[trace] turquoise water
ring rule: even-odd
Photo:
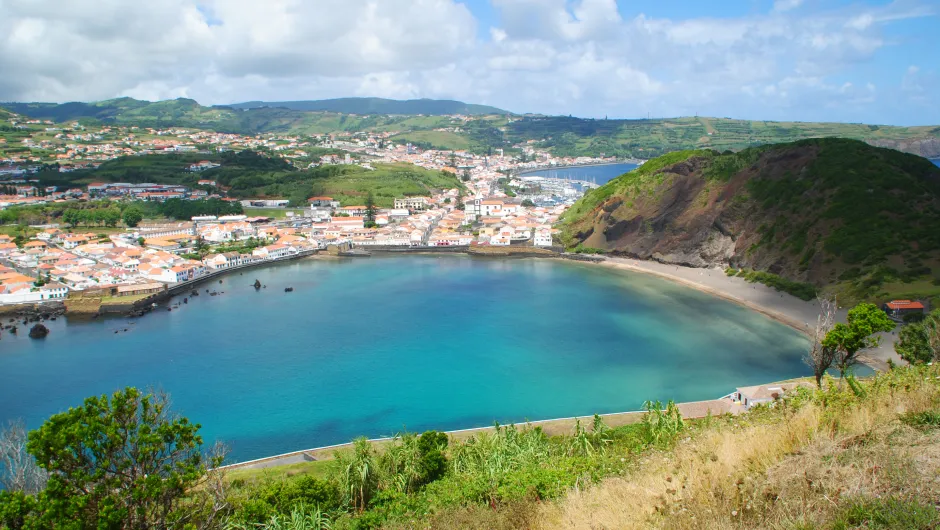
[[[616,177],[633,170],[638,166],[635,164],[619,163],[621,164],[613,164],[594,166],[586,166],[556,169],[549,169],[523,173],[526,176],[539,176],[551,178],[566,178],[574,180],[583,180],[594,181],[599,185],[604,184]]]
[[[379,436],[406,430],[457,429],[491,424],[640,409],[647,399],[686,401],[712,399],[729,393],[737,386],[762,383],[809,373],[799,359],[808,342],[791,329],[744,308],[650,276],[613,271],[571,262],[536,260],[497,260],[452,256],[411,256],[334,261],[305,260],[233,275],[201,288],[203,294],[172,312],[160,310],[139,319],[48,322],[52,334],[39,342],[4,332],[0,344],[0,422],[20,417],[36,428],[48,415],[80,403],[85,396],[109,392],[127,385],[158,386],[170,392],[176,409],[203,426],[207,440],[222,439],[232,446],[234,461],[347,441],[358,435]],[[256,277],[268,287],[257,293],[251,286]],[[225,292],[216,298],[205,295],[206,287]]]

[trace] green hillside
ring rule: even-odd
[[[349,98],[322,102],[296,102],[274,103],[251,102],[232,106],[205,107],[190,99],[151,102],[121,98],[93,103],[4,103],[0,105],[23,115],[60,122],[75,120],[97,123],[147,127],[188,127],[243,134],[271,133],[316,134],[371,131],[397,133],[396,140],[414,143],[425,148],[467,149],[481,154],[500,148],[512,151],[515,145],[530,142],[559,156],[612,156],[648,159],[676,150],[693,149],[739,150],[751,146],[821,137],[850,138],[927,157],[940,157],[940,127],[902,127],[856,124],[753,121],[703,117],[644,120],[599,120],[568,117],[512,116],[499,109],[431,100],[399,101]],[[446,111],[474,115],[468,122],[437,115]],[[494,114],[478,115],[493,110]]]
[[[227,107],[238,109],[248,109],[264,107],[279,107],[291,110],[351,114],[417,115],[454,115],[458,114],[469,115],[510,114],[510,112],[490,106],[470,104],[451,100],[443,100],[421,99],[403,101],[378,98],[339,98],[323,100],[272,102],[256,101],[227,105]]]
[[[674,152],[651,161],[589,193],[564,215],[564,243],[657,260],[701,266],[722,266],[761,271],[815,287],[837,289],[850,299],[885,298],[900,294],[928,297],[940,294],[940,169],[926,159],[850,140],[818,139],[750,148],[737,153],[700,150]]]
[[[392,207],[395,198],[410,195],[427,195],[433,190],[463,187],[458,178],[448,173],[427,170],[408,164],[377,164],[372,171],[357,165],[328,165],[300,171],[280,158],[272,158],[249,151],[216,154],[170,154],[124,157],[105,162],[99,168],[62,173],[54,169],[40,172],[37,176],[43,185],[70,186],[85,186],[93,182],[117,182],[179,184],[195,187],[200,179],[215,180],[233,198],[272,198],[289,199],[296,205],[304,205],[307,198],[314,196],[331,195],[345,205],[360,205],[371,192],[378,207]],[[209,160],[222,165],[218,168],[198,173],[187,172],[187,166],[200,160]]]
[[[834,123],[782,122],[754,121],[702,117],[643,120],[590,120],[566,117],[526,117],[511,123],[506,133],[509,140],[515,143],[532,139],[540,141],[538,146],[549,149],[556,155],[579,156],[620,156],[647,159],[677,150],[694,149],[738,150],[751,146],[822,137],[835,137],[856,139],[929,157],[940,156],[940,127],[904,127]]]

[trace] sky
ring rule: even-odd
[[[257,100],[276,101],[368,96],[398,99],[437,98],[493,105],[515,112],[617,118],[704,116],[791,121],[831,121],[905,125],[940,125],[940,0],[263,0],[0,0],[0,101],[91,101],[123,96],[152,100],[188,97],[207,105]]]

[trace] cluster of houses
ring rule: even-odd
[[[19,248],[9,236],[0,235],[0,261],[7,264],[0,267],[0,303],[18,303],[35,302],[65,298],[70,290],[82,290],[159,284],[170,285],[202,278],[213,271],[291,257],[320,248],[318,244],[292,228],[281,228],[268,224],[254,224],[247,219],[236,219],[226,222],[186,223],[147,227],[132,233],[100,237],[94,234],[71,234],[52,228],[45,230]],[[215,234],[225,244],[254,240],[248,251],[210,254],[201,259],[192,259],[186,252],[201,237]],[[140,291],[134,287],[120,290],[122,294]],[[139,245],[139,237],[144,239],[143,246]]]
[[[97,182],[88,185],[88,195],[92,198],[125,198],[133,200],[154,201],[162,202],[171,199],[183,199],[200,200],[210,198],[218,198],[220,195],[212,195],[204,189],[191,189],[187,186],[146,183],[105,183]]]
[[[377,210],[374,227],[365,227],[366,206],[342,206],[331,197],[314,197],[309,199],[310,209],[305,215],[312,220],[309,237],[327,244],[338,241],[350,241],[354,246],[369,247],[405,246],[530,245],[547,247],[552,245],[552,226],[563,212],[565,207],[526,207],[505,198],[477,199],[463,199],[459,190],[449,189],[429,196],[396,198],[393,208]]]

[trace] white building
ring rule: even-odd
[[[534,246],[547,247],[551,247],[553,242],[551,232],[549,229],[538,229],[535,231],[534,242]]]

